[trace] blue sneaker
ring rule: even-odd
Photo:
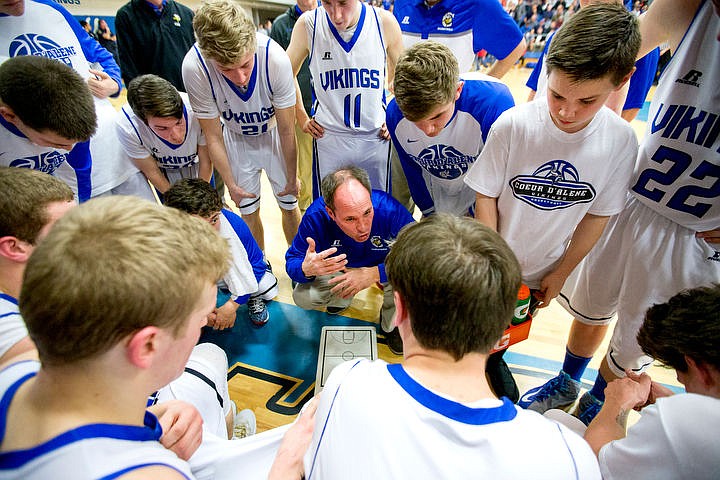
[[[559,375],[546,382],[545,384],[530,390],[523,395],[518,403],[519,407],[535,411],[541,414],[548,410],[556,408],[564,410],[571,406],[578,398],[580,391],[580,382],[573,379],[564,371],[560,371]]]
[[[587,427],[590,423],[600,411],[604,403],[603,401],[599,400],[589,392],[586,392],[580,399],[577,409],[574,415],[583,422]]]
[[[253,324],[259,327],[264,326],[269,320],[269,313],[266,306],[265,301],[259,296],[255,297],[250,297],[247,304],[248,306],[249,318]]]

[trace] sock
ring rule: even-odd
[[[604,391],[607,385],[607,383],[600,373],[598,373],[594,384],[592,388],[589,392],[592,395],[599,401],[605,401],[605,395]]]
[[[566,353],[562,368],[562,370],[566,373],[573,379],[579,382],[583,374],[592,357],[583,357],[575,355],[566,348]]]

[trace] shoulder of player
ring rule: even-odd
[[[118,477],[118,480],[187,480],[187,477],[179,471],[172,467],[167,465],[152,465],[133,470],[132,470],[125,474]]]

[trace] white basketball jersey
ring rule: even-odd
[[[158,167],[164,170],[176,170],[198,164],[197,150],[199,145],[205,145],[205,140],[199,124],[190,105],[187,93],[179,92],[183,102],[183,115],[186,125],[184,142],[177,145],[171,143],[159,137],[148,125],[135,115],[129,104],[124,105],[117,116],[116,123],[118,139],[127,154],[132,158],[140,159],[152,156],[157,163]]]
[[[113,478],[145,466],[156,465],[174,469],[186,478],[193,478],[187,463],[179,459],[174,453],[162,446],[159,441],[163,429],[154,415],[146,413],[144,426],[136,426],[109,424],[91,424],[72,429],[33,448],[19,451],[11,451],[0,453],[0,477],[10,480],[47,479],[61,479],[88,480],[102,478]],[[39,362],[26,361],[12,364],[0,373],[0,394],[2,398],[0,409],[0,422],[6,426],[9,405],[15,392],[14,388],[22,384],[38,372]]]
[[[349,41],[344,40],[331,22],[324,8],[320,7],[310,14],[305,22],[310,46],[309,64],[316,101],[314,107],[314,118],[324,129],[337,132],[374,133],[381,127],[385,120],[385,98],[384,94],[386,55],[380,19],[375,9],[361,2],[361,13],[353,34]]]
[[[183,62],[183,77],[196,118],[207,119],[220,117],[224,126],[231,131],[242,135],[255,136],[268,132],[276,127],[275,108],[291,108],[296,102],[294,78],[290,61],[282,47],[265,35],[257,33],[257,46],[252,74],[246,89],[239,87],[222,75],[213,62],[204,58],[197,44],[190,49]]]
[[[691,230],[704,231],[720,227],[720,43],[715,38],[720,27],[720,20],[713,10],[712,2],[706,0],[700,8],[664,73],[650,107],[646,135],[641,147],[631,190],[638,200],[659,214]]]

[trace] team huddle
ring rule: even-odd
[[[261,34],[237,2],[208,0],[193,15],[194,40],[171,80],[150,72],[124,72],[128,102],[117,111],[110,102],[124,86],[114,57],[89,36],[68,12],[50,0],[0,2],[0,435],[0,478],[238,478],[379,478],[523,478],[718,478],[720,447],[712,435],[720,426],[720,97],[720,2],[716,0],[655,0],[639,19],[616,0],[580,0],[580,7],[547,42],[528,103],[517,105],[501,78],[526,49],[522,34],[497,0],[395,1],[394,14],[357,0],[300,1],[278,22],[286,31]],[[321,395],[308,403],[293,425],[255,435],[255,415],[229,399],[226,352],[211,343],[197,344],[202,326],[228,330],[239,320],[272,329],[267,305],[278,293],[278,281],[264,255],[266,242],[260,208],[262,171],[267,177],[280,212],[287,249],[285,264],[296,306],[339,314],[348,308],[357,294],[375,285],[383,291],[377,329],[400,364],[351,360],[333,370]],[[574,318],[559,375],[521,395],[501,352],[491,353],[510,322],[521,285],[529,287],[532,313],[556,299]],[[650,103],[645,137],[639,142],[625,115],[639,79],[633,75],[662,43],[673,53]],[[582,394],[580,379],[615,317],[611,341],[592,388]],[[675,369],[687,393],[674,394],[644,373],[654,360]],[[498,59],[486,74],[468,72],[474,55],[483,48]],[[629,410],[643,410],[637,425],[626,427]]]

